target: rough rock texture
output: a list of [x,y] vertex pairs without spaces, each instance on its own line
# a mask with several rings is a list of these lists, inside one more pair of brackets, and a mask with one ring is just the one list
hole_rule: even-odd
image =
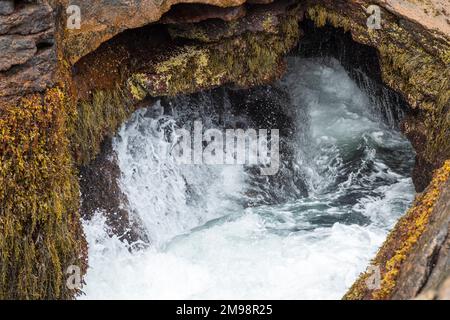
[[[7,101],[13,100],[17,101],[17,98],[28,93],[32,93],[37,91],[41,92],[55,83],[55,72],[57,68],[56,55],[56,50],[54,44],[55,20],[53,11],[49,4],[45,3],[21,3],[16,5],[14,11],[8,10],[3,10],[3,14],[0,14],[0,103]],[[2,4],[3,9],[9,6]]]
[[446,35],[450,35],[450,13],[449,2],[446,0],[410,0],[406,1],[402,0],[376,0],[372,3],[378,3],[391,12],[395,13],[398,16],[402,16],[421,25],[430,30],[434,30]]
[[[181,3],[200,3],[223,7],[241,6],[246,0],[169,0],[165,1],[151,0],[122,0],[118,1],[106,0],[80,0],[76,2],[81,8],[83,21],[81,30],[66,30],[63,39],[64,50],[67,54],[71,63],[75,63],[79,58],[96,49],[103,42],[107,41],[117,34],[127,29],[140,27],[159,20],[174,5]],[[450,34],[448,20],[448,3],[444,0],[409,1],[391,0],[366,1],[354,0],[348,2],[357,5],[360,10],[362,5],[366,5],[377,3],[384,6],[389,10],[410,20],[421,24],[427,28],[436,30],[443,34]],[[248,3],[269,3],[273,0],[253,0]],[[60,0],[61,8],[67,8],[68,0]],[[61,23],[65,23],[64,16]],[[318,4],[323,1],[314,1]]]
[[[275,3],[263,6],[257,6],[251,7],[247,10],[247,14],[241,19],[235,21],[211,20],[203,21],[199,23],[179,23],[169,26],[169,30],[170,36],[174,39],[188,39],[203,42],[217,42],[225,38],[235,37],[250,32],[255,33],[259,32],[261,33],[276,34],[280,32],[280,25],[284,20],[289,7],[296,1],[289,1],[283,0]],[[300,13],[298,9],[295,14],[300,17]]]
[[215,6],[198,4],[194,6],[191,4],[180,4],[174,6],[169,12],[162,16],[158,23],[168,24],[173,23],[177,24],[184,23],[196,23],[210,19],[219,19],[225,21],[232,21],[244,17],[246,14],[246,7],[242,5],[234,7],[224,8]]
[[5,0],[0,3],[0,15],[7,15],[11,14],[14,10],[14,1],[12,0]]
[[[428,225],[419,240],[403,263],[400,274],[397,280],[397,285],[392,294],[392,299],[407,299],[429,291],[433,291],[437,293],[439,298],[443,298],[440,293],[441,287],[445,287],[449,285],[444,283],[446,278],[450,278],[450,179],[448,179],[442,186],[441,194],[437,200],[429,219]],[[450,295],[447,288],[447,299],[450,299]]]
[[[180,3],[200,3],[224,7],[240,6],[246,1],[244,0],[167,0],[163,1],[151,0],[78,0],[77,5],[81,8],[82,16],[82,26],[80,30],[66,30],[63,39],[63,49],[72,64],[79,60],[81,57],[98,48],[100,44],[110,39],[119,33],[127,29],[140,27],[159,20],[173,5]],[[63,8],[67,8],[69,0],[60,0],[60,4]],[[64,19],[60,22],[64,24]]]

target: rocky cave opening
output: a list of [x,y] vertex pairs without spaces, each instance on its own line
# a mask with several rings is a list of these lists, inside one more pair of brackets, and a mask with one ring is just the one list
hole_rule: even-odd
[[[276,110],[279,103],[276,91],[273,85],[279,74],[286,71],[286,60],[290,57],[312,58],[328,60],[332,57],[340,63],[362,91],[366,93],[371,105],[377,109],[371,111],[380,122],[395,130],[401,130],[403,119],[414,115],[414,111],[402,96],[383,83],[379,57],[377,49],[354,41],[350,32],[328,25],[318,27],[312,20],[306,18],[296,22],[299,32],[294,45],[280,59],[276,59],[275,76],[271,76],[259,83],[250,82],[242,84],[231,76],[229,83],[225,80],[216,85],[213,79],[207,78],[206,83],[189,80],[179,88],[180,94],[173,96],[168,87],[147,87],[142,82],[136,81],[136,74],[151,73],[155,74],[160,62],[167,61],[167,52],[181,53],[182,58],[187,60],[185,68],[194,73],[211,72],[207,67],[204,71],[196,66],[203,56],[191,55],[185,48],[201,48],[197,33],[190,33],[185,30],[195,29],[200,22],[189,20],[188,27],[175,19],[178,8],[162,19],[163,23],[125,31],[102,45],[96,51],[81,59],[72,69],[79,99],[91,99],[94,107],[100,104],[109,104],[111,108],[123,103],[127,106],[121,118],[115,119],[115,127],[119,127],[136,110],[151,108],[156,105],[170,106],[177,105],[179,98],[185,103],[200,103],[204,94],[216,101],[212,103],[218,109],[224,108],[223,101],[225,95],[236,112],[251,113],[254,121],[265,119],[259,123],[267,125],[267,114],[280,128],[294,121],[281,109]],[[100,153],[92,160],[88,155],[80,169],[80,183],[82,198],[81,212],[84,219],[89,220],[93,218],[95,213],[100,213],[105,219],[109,234],[133,245],[127,249],[132,251],[146,248],[152,245],[152,238],[147,234],[141,217],[136,217],[136,209],[131,209],[126,193],[120,186],[122,173],[119,165],[117,151],[113,146],[115,132],[108,126],[107,138],[99,143]],[[213,26],[217,27],[220,33],[227,33],[219,28],[228,24],[221,19],[214,18],[203,21],[209,29],[207,44],[221,48],[221,38],[214,39],[215,33]],[[128,101],[118,92],[108,96],[108,90],[116,90],[118,84],[126,86],[137,101]],[[281,179],[276,182],[268,183],[269,193],[291,182]],[[366,217],[350,218],[350,222],[359,221],[362,225],[367,224]],[[243,103],[248,96],[259,96],[249,104]],[[174,37],[174,29],[188,37],[184,38],[178,34]],[[148,78],[158,83],[159,78],[153,75]],[[285,128],[285,135],[293,134],[289,128]],[[237,67],[249,70],[249,66],[244,64]],[[85,108],[79,103],[80,112],[85,113]],[[184,63],[173,60],[174,66]],[[294,172],[288,171],[287,176],[295,176]],[[269,92],[267,96],[260,94],[265,90]],[[300,188],[297,181],[296,188],[305,189],[303,184]],[[328,218],[331,223],[338,221]],[[257,5],[248,7],[261,8]],[[87,150],[87,155],[93,150]],[[155,94],[159,90],[161,95]]]
[[[142,1],[77,1],[83,13],[81,29],[66,28],[68,0],[13,1],[9,0],[0,9],[0,41],[5,50],[0,62],[1,183],[0,196],[0,298],[79,298],[83,290],[90,297],[104,297],[110,292],[129,298],[131,294],[159,298],[168,286],[184,297],[227,296],[235,283],[243,297],[256,297],[267,291],[281,297],[343,296],[347,299],[380,299],[439,298],[448,292],[449,259],[450,163],[449,17],[443,1],[376,1],[382,17],[380,30],[368,28],[365,1],[335,0],[242,0],[220,1],[200,0],[209,4]],[[208,129],[280,127],[282,163],[278,179],[255,176],[256,168],[180,168],[169,161],[158,161],[173,137],[173,129],[188,126],[195,117],[203,119]],[[78,266],[86,287],[71,289],[65,285],[65,271],[72,265]],[[367,284],[372,268],[379,268],[380,286],[374,289]],[[185,278],[194,278],[198,286],[183,285]],[[134,275],[139,275],[154,287],[143,286]],[[123,278],[123,287],[107,287]],[[179,277],[172,277],[166,270],[177,270]],[[347,253],[357,260],[338,256]],[[236,261],[255,268],[242,268]],[[226,255],[227,264],[216,252]]]

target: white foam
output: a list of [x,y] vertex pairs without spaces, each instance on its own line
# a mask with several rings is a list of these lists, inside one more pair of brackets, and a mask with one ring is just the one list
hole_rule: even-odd
[[[411,179],[391,170],[377,155],[374,144],[398,147],[406,143],[400,135],[390,132],[371,117],[364,105],[370,102],[336,62],[325,65],[313,60],[294,60],[295,72],[290,74],[285,81],[290,87],[293,101],[299,105],[307,107],[308,115],[299,117],[300,125],[309,125],[312,147],[299,153],[298,165],[308,178],[311,197],[298,203],[243,209],[237,200],[245,190],[247,177],[242,166],[200,166],[181,167],[166,157],[170,145],[158,130],[158,124],[175,125],[174,120],[161,115],[157,119],[144,117],[145,111],[138,112],[130,122],[122,128],[114,144],[122,174],[120,183],[129,200],[131,212],[139,216],[152,241],[151,248],[132,253],[117,237],[108,237],[103,217],[99,214],[83,224],[89,243],[89,268],[82,298],[161,299],[339,299],[368,264],[389,230],[411,201],[413,192]],[[339,216],[352,210],[370,219],[371,224],[365,225],[335,223],[329,226],[314,225],[309,219],[312,213]],[[334,190],[325,192],[348,167],[343,152],[356,143],[365,146],[360,166],[353,168]],[[330,205],[336,199],[354,190],[362,192],[354,207]],[[364,191],[378,180],[386,181],[369,192]],[[370,174],[364,172],[372,167]]]
[[95,246],[91,246],[89,252],[91,268],[86,279],[88,285],[85,289],[86,298],[139,299],[338,299],[352,283],[373,255],[375,250],[383,241],[385,234],[379,230],[352,225],[335,224],[332,228],[322,228],[285,237],[268,232],[264,227],[264,221],[260,216],[248,211],[245,215],[234,221],[213,226],[191,234],[176,240],[164,251],[149,250],[131,254],[117,238],[109,238],[104,231],[98,229],[99,218],[85,224],[86,234],[95,235],[95,239],[89,238],[91,245],[95,240]]

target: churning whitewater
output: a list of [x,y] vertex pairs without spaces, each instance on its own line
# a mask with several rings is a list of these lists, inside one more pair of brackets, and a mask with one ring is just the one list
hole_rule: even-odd
[[[414,151],[406,139],[391,124],[381,119],[392,118],[381,113],[375,102],[352,81],[341,65],[334,59],[308,59],[293,57],[289,59],[289,73],[277,84],[244,91],[221,89],[194,95],[161,100],[148,108],[137,111],[121,129],[113,142],[121,172],[120,185],[128,200],[127,209],[145,232],[150,243],[136,251],[117,236],[110,236],[101,213],[83,224],[89,244],[89,267],[81,298],[164,299],[339,299],[368,264],[390,229],[411,203],[414,193],[410,172],[414,162]],[[171,153],[177,138],[174,134],[176,128],[191,129],[194,121],[201,120],[205,128],[281,129],[280,149],[282,161],[278,175],[263,177],[254,166],[236,165],[182,165],[173,160]]]

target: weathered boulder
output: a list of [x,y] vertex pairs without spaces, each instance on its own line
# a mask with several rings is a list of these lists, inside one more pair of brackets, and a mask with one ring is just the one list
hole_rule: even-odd
[[41,92],[55,84],[56,62],[56,52],[51,48],[43,50],[38,50],[26,63],[14,66],[4,72],[0,73],[0,105],[3,99],[4,103],[16,101],[23,95],[29,94],[35,92]]
[[34,56],[37,51],[36,43],[33,39],[29,37],[8,35],[9,36],[0,36],[0,51],[2,54],[0,57],[0,71],[5,71],[9,69],[14,65],[22,64],[26,62]]
[[[416,297],[417,300],[450,300],[450,276],[449,276],[444,280],[442,281],[440,285],[436,288],[434,289],[430,289],[423,292]],[[450,250],[450,249],[448,247],[446,248]]]
[[18,4],[14,11],[10,11],[10,13],[5,15],[0,15],[0,35],[7,34],[17,34],[24,35],[35,34],[54,27],[55,24],[52,7],[46,2],[40,2],[38,3],[32,3]]

